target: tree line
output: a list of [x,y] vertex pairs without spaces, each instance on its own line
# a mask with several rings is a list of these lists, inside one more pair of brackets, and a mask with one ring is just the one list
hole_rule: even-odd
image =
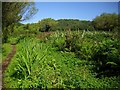
[[96,17],[91,21],[84,20],[72,19],[61,19],[57,20],[50,18],[43,19],[41,20],[37,23],[27,24],[23,24],[19,22],[30,19],[31,17],[37,13],[37,10],[34,4],[35,3],[27,2],[8,2],[3,2],[2,5],[2,40],[3,42],[7,42],[7,41],[9,34],[14,32],[14,29],[20,30],[17,28],[22,27],[20,28],[24,30],[35,31],[43,31],[41,32],[48,31],[54,31],[58,30],[62,31],[69,30],[85,30],[89,31],[96,30],[113,31],[118,31],[118,14],[112,13],[114,14],[105,13],[101,14],[101,15]]
[[118,14],[112,13],[114,14],[104,13],[102,14],[101,15],[96,17],[91,21],[84,20],[74,19],[63,19],[55,20],[51,18],[42,19],[42,20],[35,24],[36,23],[32,24],[27,24],[24,26],[28,28],[26,29],[31,29],[31,26],[34,26],[32,27],[36,26],[39,31],[53,31],[60,30],[62,31],[71,29],[69,30],[86,30],[90,31],[95,30],[112,31],[117,30],[118,28]]

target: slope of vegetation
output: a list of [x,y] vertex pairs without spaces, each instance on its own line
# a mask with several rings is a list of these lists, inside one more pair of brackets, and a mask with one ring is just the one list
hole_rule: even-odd
[[3,2],[2,5],[2,24],[2,28],[3,32],[2,35],[2,40],[3,44],[1,52],[3,56],[3,60],[11,50],[11,45],[16,45],[17,49],[15,56],[12,59],[9,65],[3,74],[3,83],[4,88],[42,88],[46,89],[51,88],[63,88],[67,89],[76,88],[120,88],[120,42],[119,35],[118,14],[110,14],[104,13],[98,16],[91,21],[72,19],[62,19],[56,20],[48,18],[42,20],[37,23],[25,24],[21,24],[20,22],[28,19],[35,14],[38,10],[34,7],[34,3],[30,2],[20,2],[22,3],[14,2]]
[[[120,61],[119,58],[117,49],[115,49],[114,45],[111,52],[111,48],[107,54],[108,55],[106,61],[99,61],[94,57],[99,58],[99,57],[91,54],[96,51],[101,53],[97,53],[98,55],[102,55],[100,57],[103,57],[104,53],[102,53],[102,51],[99,51],[99,45],[101,45],[101,48],[104,50],[105,43],[112,45],[112,42],[115,42],[113,37],[107,37],[112,35],[111,34],[111,33],[107,34],[106,32],[83,32],[78,31],[74,32],[68,31],[70,32],[59,32],[59,31],[41,40],[34,37],[28,37],[20,41],[20,42],[17,46],[17,51],[18,51],[16,55],[13,59],[11,63],[5,73],[4,76],[5,87],[12,88],[64,88],[94,88],[119,88],[120,82],[120,77],[115,75],[107,77],[109,76],[104,76],[105,75],[100,72],[106,73],[104,74],[109,75],[109,72],[116,67],[117,67],[118,72],[119,64],[115,61],[111,61],[112,57],[109,61],[109,56],[110,58],[111,54],[115,53],[115,55],[113,58],[118,58],[118,62]],[[100,68],[107,65],[108,64],[114,67],[113,68],[107,67],[110,69],[108,70],[103,70],[106,68],[98,70],[98,68]],[[93,34],[99,37],[99,38],[94,37]],[[80,37],[82,39],[84,39],[79,41]],[[69,45],[67,45],[69,41],[70,42]],[[94,43],[92,42],[96,42],[96,46]],[[104,64],[100,65],[102,64],[100,63],[106,63]],[[98,33],[99,33],[100,36],[98,36]],[[95,49],[95,51],[92,50]],[[70,47],[65,47],[68,46]],[[98,72],[95,71],[97,70]]]

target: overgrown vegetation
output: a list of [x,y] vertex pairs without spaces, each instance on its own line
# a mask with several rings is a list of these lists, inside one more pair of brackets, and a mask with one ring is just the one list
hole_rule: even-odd
[[[120,45],[118,25],[118,14],[105,14],[107,13],[102,14],[91,21],[80,20],[74,19],[62,19],[56,20],[48,18],[42,20],[37,23],[27,24],[21,24],[19,21],[26,19],[30,17],[35,14],[36,10],[33,3],[10,3],[4,2],[3,5],[3,12],[3,43],[2,50],[0,50],[4,59],[11,50],[11,45],[16,45],[17,49],[15,56],[12,58],[11,62],[6,70],[3,75],[3,83],[5,88],[42,88],[46,89],[51,88],[63,88],[67,89],[76,88],[120,88]],[[28,10],[28,14],[24,13]],[[11,15],[7,14],[11,12]],[[23,14],[25,14],[26,18]]]
[[[20,41],[17,45],[18,50],[16,55],[13,59],[11,63],[5,73],[4,76],[5,87],[24,88],[77,88],[75,87],[84,88],[119,88],[119,80],[120,80],[119,76],[120,72],[119,73],[120,66],[120,57],[119,50],[120,44],[112,32],[102,32],[94,31],[90,32],[86,31],[71,31],[67,30],[69,31],[64,32],[59,31],[55,32],[49,36],[47,36],[41,40],[40,39],[33,36],[27,37],[21,40]],[[46,34],[45,32],[44,34],[40,34],[42,35]]]
[[13,30],[14,24],[20,21],[23,21],[28,19],[34,15],[37,11],[37,9],[35,7],[33,2],[20,2],[22,3],[16,2],[2,2],[2,41],[3,43],[7,42],[9,35],[9,33],[13,32]]
[[[74,52],[76,56],[77,57],[83,60],[85,60],[90,61],[88,60],[94,61],[94,62],[96,66],[96,71],[99,72],[98,75],[101,74],[103,74],[107,76],[111,76],[112,74],[117,75],[119,75],[120,73],[119,68],[120,70],[120,51],[119,53],[120,43],[119,41],[116,37],[115,39],[113,34],[113,36],[110,35],[114,33],[108,32],[87,32],[83,31],[83,33],[79,32],[80,31],[75,32],[67,31],[67,33],[61,33],[59,38],[62,38],[60,39],[55,39],[56,36],[52,37],[55,38],[54,45],[58,47],[58,50],[66,52]],[[61,37],[61,34],[63,34],[63,37]]]

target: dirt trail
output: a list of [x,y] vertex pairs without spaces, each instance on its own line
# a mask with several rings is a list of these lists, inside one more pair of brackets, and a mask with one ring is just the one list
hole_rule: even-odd
[[11,60],[15,54],[16,52],[16,45],[12,45],[12,50],[8,55],[2,64],[2,73],[4,73],[4,72],[8,66]]
[[[4,77],[2,75],[7,68],[12,59],[16,52],[16,45],[12,45],[12,50],[8,55],[2,64],[2,73],[0,69],[1,74],[0,72],[1,77]],[[42,33],[36,37],[43,40],[46,39],[44,38],[52,34],[54,33],[52,32],[43,32],[45,33]],[[0,89],[3,84],[2,85],[1,84],[0,82]],[[3,80],[2,82],[3,83]]]
[[1,73],[0,74],[1,78],[0,79],[2,79],[1,81],[3,82],[0,82],[0,88],[4,88],[3,81],[2,76],[3,77],[5,76],[2,75],[7,68],[9,64],[16,52],[16,45],[12,45],[12,51],[8,54],[6,58],[2,64],[2,71],[0,70]]
[[[16,52],[16,45],[12,45],[12,50],[8,55],[7,57],[2,64],[2,72],[4,72],[8,66],[11,60],[15,54]],[[37,37],[41,39],[43,39],[48,36],[54,33],[52,32],[44,32],[42,33],[38,36]]]

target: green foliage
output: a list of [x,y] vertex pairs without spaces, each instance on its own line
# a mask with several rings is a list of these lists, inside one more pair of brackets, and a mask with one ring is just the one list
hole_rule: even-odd
[[[19,48],[21,49],[19,53],[18,51],[16,58],[18,65],[17,67],[16,65],[15,73],[16,74],[14,74],[16,78],[24,78],[26,81],[27,77],[28,79],[30,75],[34,72],[35,74],[35,69],[37,65],[38,67],[36,68],[40,68],[39,65],[39,61],[42,60],[43,56],[40,57],[42,58],[39,58],[37,53],[38,51],[39,46],[38,48],[35,44],[35,43],[31,45],[29,45],[32,40],[31,41],[26,43],[26,39],[22,44],[23,44],[22,47]],[[23,76],[25,77],[22,77]]]
[[19,37],[11,36],[8,41],[10,44],[14,45],[19,43],[20,41],[21,40],[25,38],[25,36],[23,35],[19,35]]
[[1,56],[2,62],[10,52],[12,49],[11,45],[8,43],[6,43],[2,45],[1,51],[2,57]]
[[40,32],[41,31],[57,31],[55,30],[64,31],[69,30],[69,29],[74,31],[77,30],[86,30],[93,31],[94,30],[94,26],[93,28],[91,21],[85,21],[74,19],[62,19],[56,20],[49,18],[45,18],[47,19],[44,19],[38,22]]
[[21,2],[23,3],[15,2],[3,2],[2,5],[2,10],[3,8],[2,13],[3,14],[2,17],[3,21],[2,19],[3,25],[4,26],[8,26],[14,23],[19,21],[28,19],[36,13],[36,10],[34,6],[34,3],[28,2]]
[[62,31],[69,30],[69,29],[74,31],[77,30],[90,30],[90,31],[94,30],[94,29],[90,21],[85,21],[74,19],[61,19],[56,21],[59,23],[56,25],[56,30],[61,30]]
[[101,14],[101,15],[96,17],[93,21],[93,26],[94,24],[95,29],[108,31],[112,31],[114,29],[118,26],[118,15],[116,14],[110,14],[105,13]]
[[97,64],[97,67],[98,71],[103,73],[107,71],[107,73],[110,73],[106,75],[119,75],[120,71],[119,73],[120,65],[120,52],[119,51],[120,45],[119,41],[109,40],[105,40],[107,41],[104,41],[97,46],[98,49],[95,53],[94,51],[93,60],[95,60]]
[[60,51],[64,51],[65,45],[65,36],[64,32],[60,31],[55,31],[57,32],[53,32],[55,33],[49,36],[51,37],[48,37],[49,43],[53,45],[52,46],[56,48],[56,49]]
[[47,19],[44,19],[38,22],[38,23],[40,26],[39,31],[49,31],[53,30],[54,27],[57,23],[57,21],[53,19],[49,18],[45,18]]
[[[98,36],[98,33],[100,34],[101,32],[88,32],[82,31],[84,32],[76,31],[78,32],[69,31],[65,33],[66,32],[60,32],[58,31],[53,34],[46,39],[49,39],[45,41],[45,42],[38,39],[32,37],[32,38],[28,37],[22,40],[21,41],[17,46],[17,53],[13,59],[7,70],[5,71],[4,75],[4,82],[7,82],[3,85],[7,88],[45,88],[64,88],[68,89],[73,88],[119,88],[119,83],[120,78],[119,76],[109,77],[96,78],[97,73],[94,72],[93,68],[97,66],[94,64],[95,60],[90,56],[93,56],[93,51],[97,51],[101,50],[99,49],[99,45],[103,47],[108,44],[112,47],[111,45],[118,47],[117,42],[116,43],[113,41],[108,37],[107,36],[108,40],[99,40],[100,38],[104,38],[105,35],[100,35],[98,39],[93,36],[92,38],[92,34],[97,34],[94,36]],[[68,48],[68,50],[66,50],[66,43],[64,42],[68,42],[71,38],[71,44],[69,44],[71,48]],[[115,66],[116,66],[117,62],[114,62],[110,61],[105,64],[109,64]],[[85,55],[79,54],[79,58],[76,57],[76,53],[79,51]],[[93,41],[97,41],[102,44],[93,43]],[[77,49],[74,51],[72,51],[71,47]],[[91,61],[87,61],[88,57],[92,59]],[[64,51],[58,51],[59,47]],[[69,40],[67,37],[66,39],[66,35],[70,38]],[[92,48],[94,47],[98,47],[98,48]],[[113,51],[112,52],[112,53],[116,51],[117,50]],[[73,42],[74,40],[74,44],[72,44]],[[60,46],[63,45],[64,47]],[[112,51],[107,50],[110,52]],[[102,53],[104,53],[103,50]],[[114,53],[117,54],[117,53],[118,52]]]
[[[120,66],[120,44],[119,40],[116,35],[116,31],[112,32],[104,31],[92,31],[93,27],[91,27],[91,22],[75,20],[57,20],[57,25],[55,20],[49,19],[51,20],[47,20],[40,21],[39,24],[35,23],[36,24],[28,24],[24,25],[17,22],[13,28],[15,32],[10,33],[9,36],[8,42],[11,44],[16,44],[17,46],[17,52],[5,73],[4,74],[4,86],[7,88],[45,88],[43,89],[50,88],[64,88],[68,89],[75,88],[120,88],[119,84],[120,82],[120,75],[119,77],[120,71],[119,72]],[[38,34],[39,28],[46,26],[48,23],[50,27],[49,31],[50,30],[57,30],[53,32],[39,32]],[[4,53],[9,52],[3,48],[3,55],[8,55]],[[91,31],[89,31],[88,27],[90,27]],[[43,26],[38,26],[41,24]],[[43,25],[41,23],[42,21]]]
[[39,28],[38,23],[34,23],[30,24],[26,24],[22,26],[24,27],[21,29],[26,30],[30,33],[38,34],[36,33],[39,32]]
[[29,19],[29,18],[35,14],[37,10],[34,6],[34,3],[30,2],[20,2],[22,3],[16,2],[2,2],[2,25],[3,39],[2,37],[3,41],[2,39],[3,42],[7,42],[8,36],[9,34],[9,30],[12,30],[10,32],[13,32],[13,28],[11,27],[12,28],[8,28],[15,23],[21,21]]
[[[59,36],[62,36],[59,32],[56,39],[56,37],[54,34],[53,38],[55,39],[53,43],[54,45],[54,46],[58,47],[58,50],[66,52],[74,52],[76,56],[83,60],[90,60],[95,62],[96,69],[98,73],[105,72],[103,71],[110,73],[114,73],[114,75],[119,75],[120,71],[119,73],[120,66],[119,68],[120,62],[120,53],[119,51],[120,47],[120,43],[117,38],[113,37],[115,36],[111,34],[113,33],[102,32],[98,32],[94,31],[95,32],[82,31],[84,32],[77,31],[71,32],[69,29],[66,33],[62,33],[63,35],[63,38]],[[116,71],[117,73],[117,74],[115,73]],[[106,75],[108,75],[107,73]]]

